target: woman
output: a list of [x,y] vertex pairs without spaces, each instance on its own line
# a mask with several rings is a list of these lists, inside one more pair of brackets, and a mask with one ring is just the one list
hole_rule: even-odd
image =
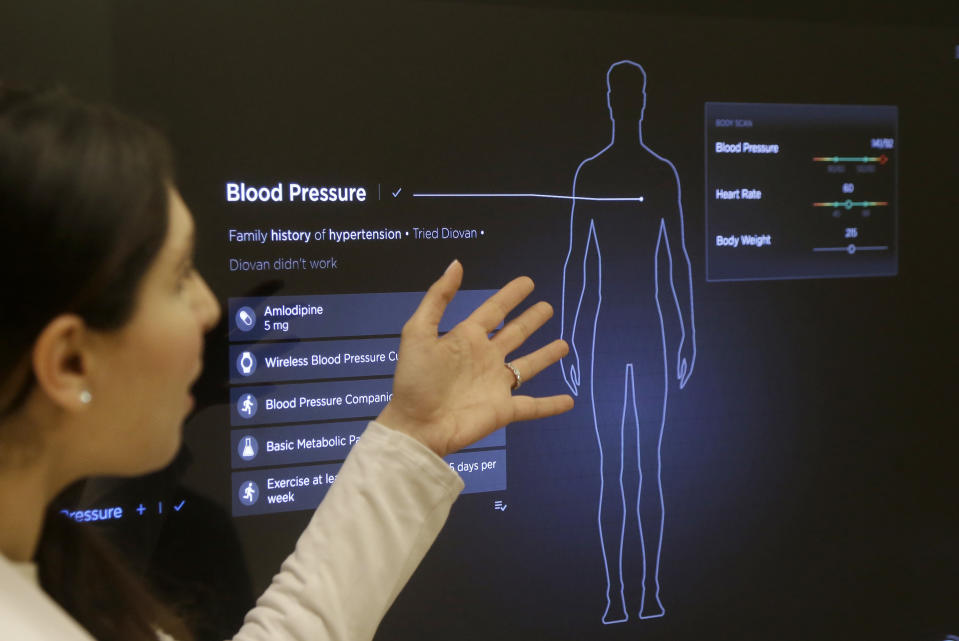
[[[215,325],[221,309],[192,264],[193,219],[174,187],[170,155],[165,142],[151,129],[110,109],[86,105],[59,93],[34,94],[0,89],[0,260],[5,296],[0,313],[0,521],[0,639],[116,640],[191,638],[182,622],[147,592],[86,527],[71,531],[68,519],[46,513],[48,504],[68,485],[89,475],[141,475],[169,464],[180,445],[182,423],[194,404],[189,389],[201,372],[203,335]],[[512,389],[566,354],[566,344],[558,340],[505,366],[504,359],[552,315],[548,303],[533,305],[489,339],[489,334],[533,289],[528,277],[513,280],[443,338],[436,335],[440,317],[462,280],[462,266],[455,260],[432,286],[403,330],[392,400],[364,434],[274,582],[247,617],[236,639],[371,639],[382,616],[433,541],[463,483],[440,457],[478,440],[506,423],[558,414],[573,407],[571,396],[534,398],[512,395]]]

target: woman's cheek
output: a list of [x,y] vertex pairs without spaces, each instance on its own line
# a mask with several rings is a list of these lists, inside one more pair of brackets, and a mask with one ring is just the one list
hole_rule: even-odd
[[170,383],[181,386],[185,383],[189,383],[195,374],[201,357],[202,339],[192,319],[185,319],[180,314],[175,318],[169,319],[162,329],[162,333],[154,343],[156,347],[155,356],[157,363],[163,363],[164,375],[170,378]]

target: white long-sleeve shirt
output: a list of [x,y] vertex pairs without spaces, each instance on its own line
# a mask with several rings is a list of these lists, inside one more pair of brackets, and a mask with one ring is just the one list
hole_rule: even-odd
[[[233,641],[361,641],[373,638],[378,624],[435,539],[446,520],[453,502],[464,487],[462,479],[438,456],[415,439],[371,421],[345,462],[336,480],[273,581],[247,616]],[[92,641],[92,637],[40,588],[33,563],[13,563],[0,555],[0,638],[22,641]],[[161,632],[158,639],[171,639]]]

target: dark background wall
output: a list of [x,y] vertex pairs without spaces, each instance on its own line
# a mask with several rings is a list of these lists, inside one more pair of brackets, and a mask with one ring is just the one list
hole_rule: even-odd
[[11,84],[28,85],[62,85],[79,95],[89,99],[110,101],[114,95],[114,56],[112,26],[113,3],[107,0],[55,2],[49,0],[12,2],[4,0],[0,5],[0,80]]

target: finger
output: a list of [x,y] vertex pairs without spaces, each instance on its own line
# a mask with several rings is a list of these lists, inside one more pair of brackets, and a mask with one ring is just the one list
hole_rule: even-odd
[[526,310],[518,317],[512,320],[492,338],[492,342],[503,349],[504,354],[508,354],[520,346],[537,330],[553,316],[553,307],[545,301],[540,301]]
[[429,332],[435,336],[438,332],[438,327],[446,308],[455,295],[462,281],[463,273],[463,268],[459,260],[454,260],[447,268],[443,275],[429,288],[414,313],[408,321],[407,326],[419,331]]
[[684,389],[688,382],[691,376],[692,371],[691,367],[687,366],[680,384],[680,389]]
[[515,279],[494,294],[470,315],[468,319],[482,326],[487,333],[492,332],[516,306],[532,292],[534,287],[533,282],[530,278],[524,276]]
[[545,397],[516,396],[512,397],[514,412],[514,421],[530,420],[552,416],[565,412],[573,408],[574,402],[571,396],[565,394]]
[[[569,352],[569,346],[565,341],[558,339],[531,353],[510,362],[519,370],[523,382],[530,380],[543,370],[557,362]],[[512,376],[511,372],[506,368],[507,373]]]

